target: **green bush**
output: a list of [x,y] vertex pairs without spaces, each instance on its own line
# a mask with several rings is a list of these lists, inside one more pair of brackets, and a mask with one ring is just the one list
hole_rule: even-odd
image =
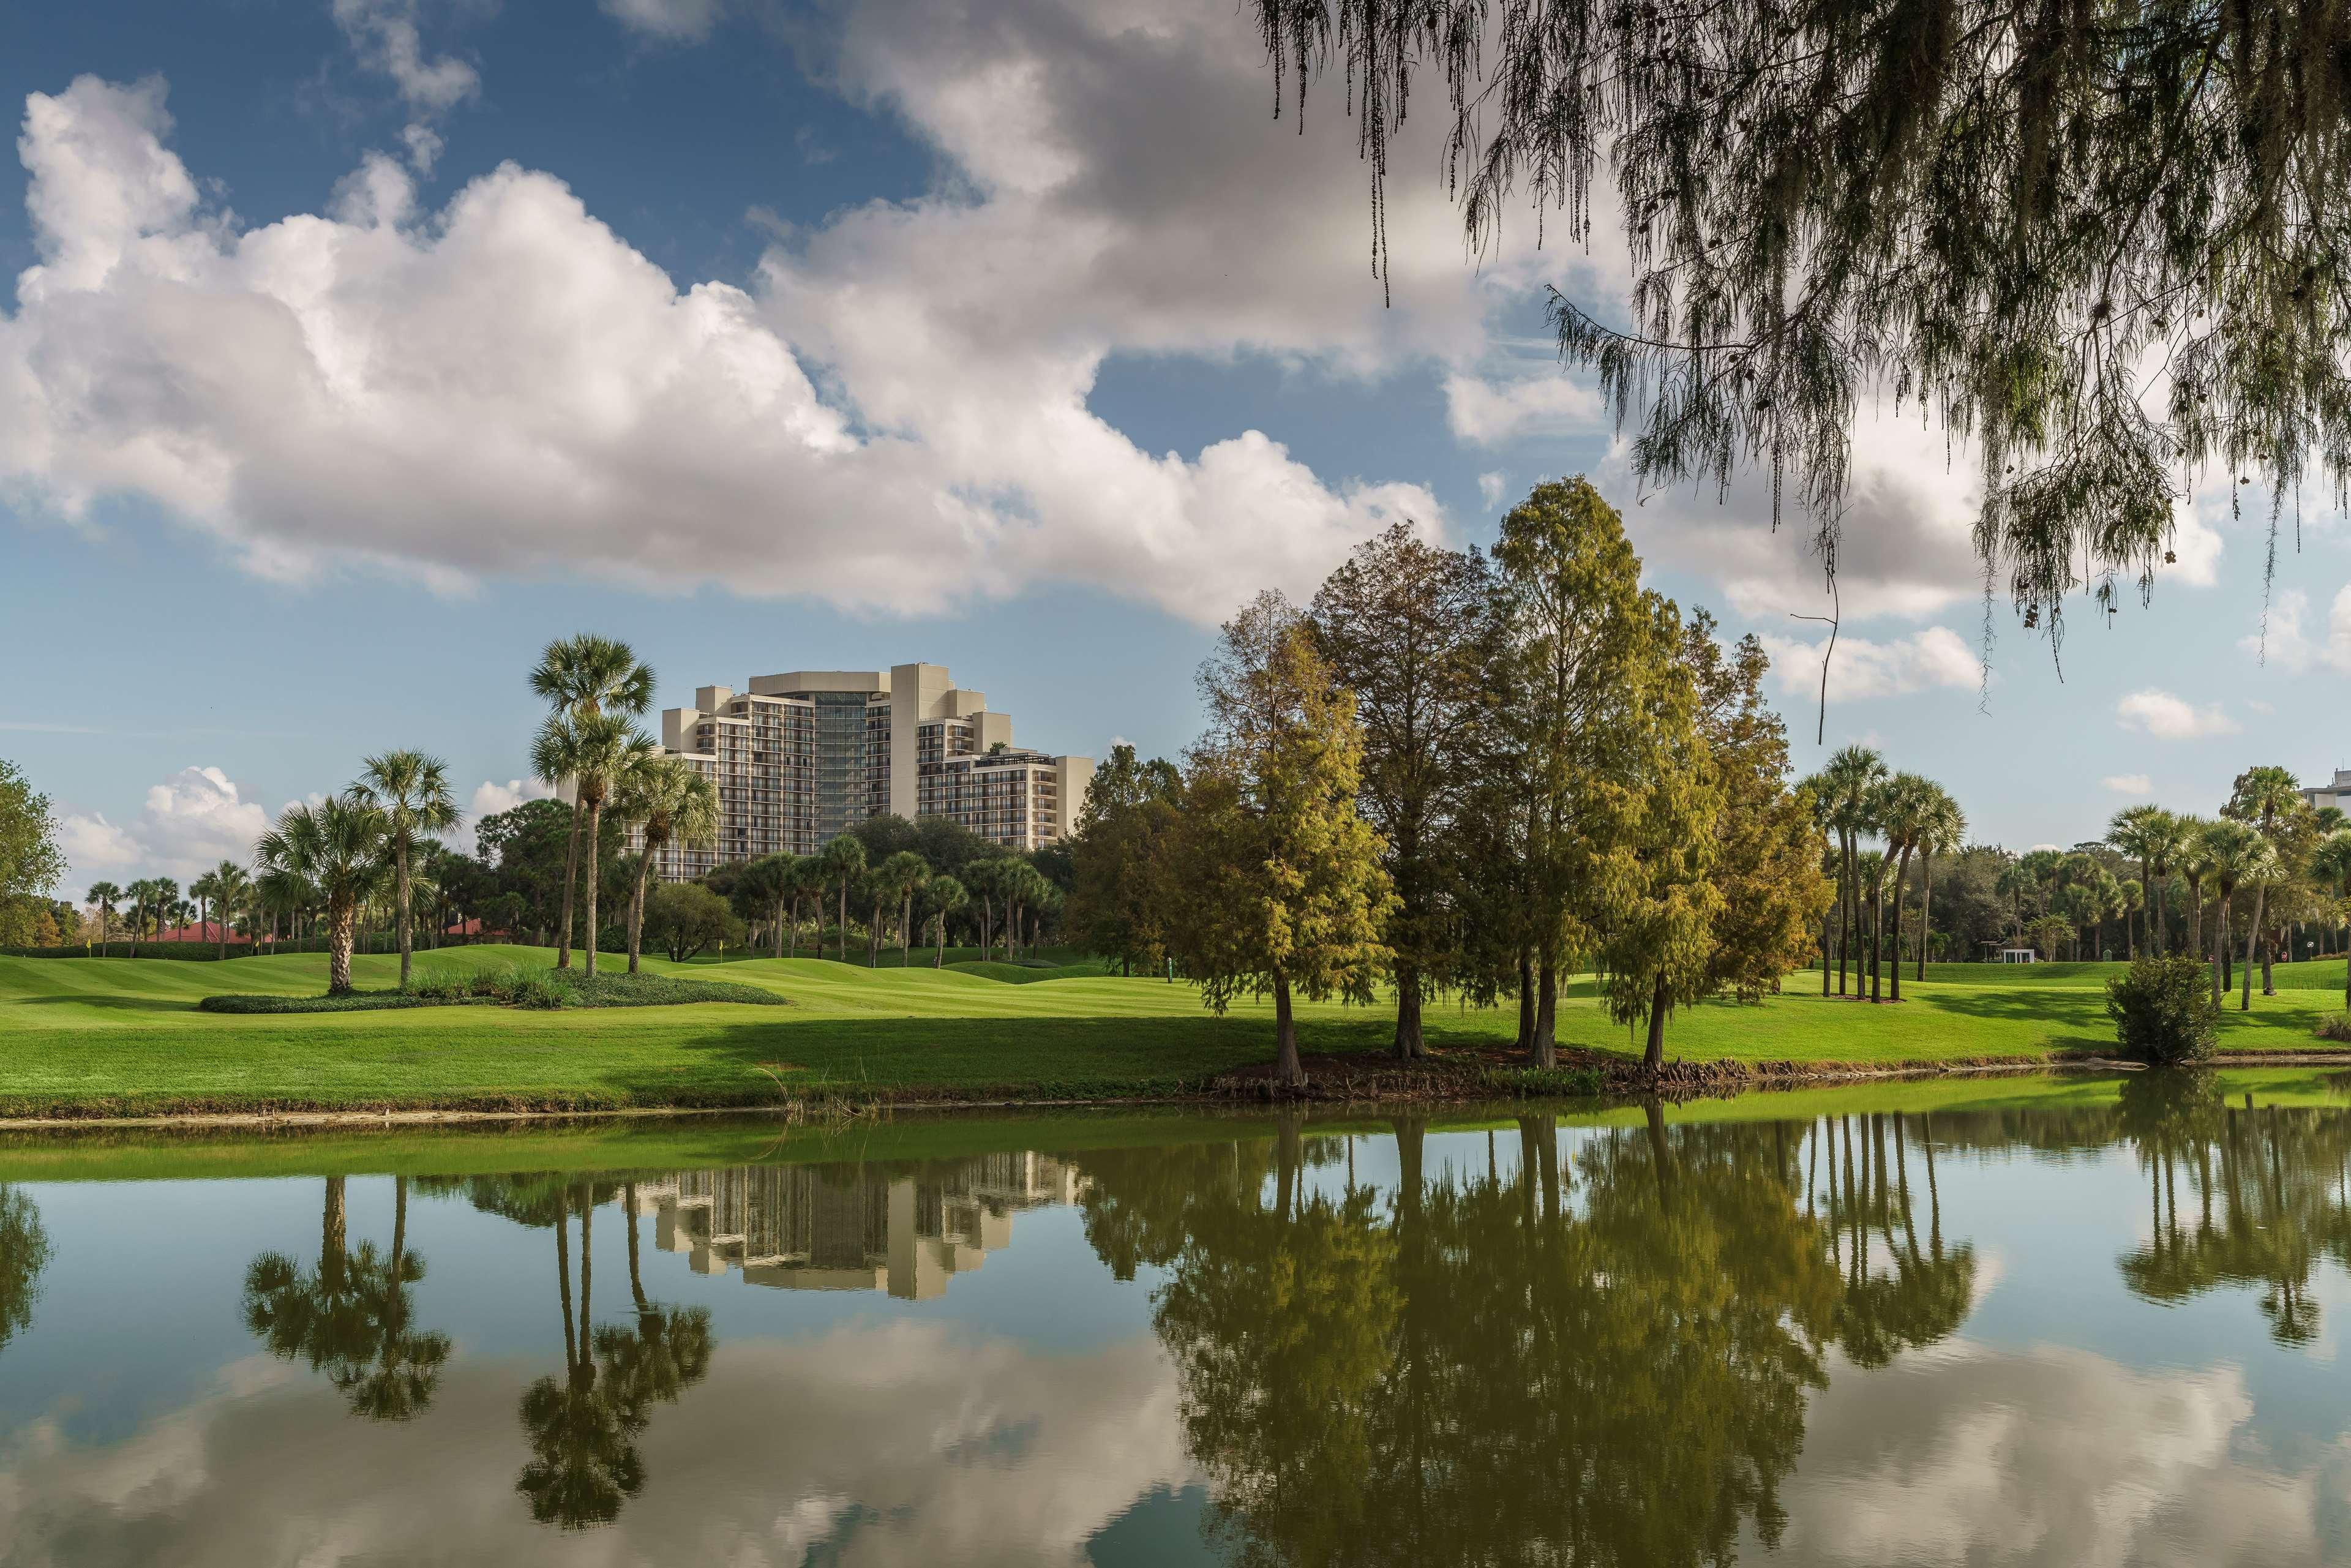
[[2316,1024],[2314,1032],[2320,1039],[2334,1042],[2351,1043],[2351,1015],[2337,1012],[2322,1015]]
[[434,1005],[413,993],[395,991],[353,991],[340,995],[302,997],[238,994],[214,995],[203,998],[197,1005],[200,1011],[232,1014],[285,1014],[382,1010]]
[[2208,1059],[2214,1051],[2220,1013],[2211,998],[2210,969],[2202,960],[2187,956],[2161,957],[2141,957],[2107,984],[2107,1010],[2116,1025],[2118,1040],[2126,1052],[2156,1067],[2191,1064]]

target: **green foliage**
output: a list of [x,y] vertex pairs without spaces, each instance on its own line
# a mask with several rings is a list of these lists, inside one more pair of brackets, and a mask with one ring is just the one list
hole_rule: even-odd
[[2325,1013],[2317,1019],[2313,1032],[2320,1039],[2338,1043],[2351,1044],[2351,1013]]
[[764,988],[690,977],[601,973],[592,977],[578,971],[511,964],[436,973],[399,990],[347,992],[321,997],[233,994],[205,997],[197,1006],[204,1011],[232,1014],[264,1014],[358,1011],[426,1006],[498,1005],[528,1009],[670,1006],[705,1002],[787,1007],[789,998]]
[[2197,472],[2267,478],[2272,521],[2305,483],[2351,484],[2351,412],[2339,361],[2351,315],[2340,236],[2351,218],[2342,73],[2324,63],[2351,56],[2351,15],[2337,5],[2223,5],[2182,0],[2020,6],[2008,0],[1795,0],[1789,5],[1628,5],[1597,0],[1495,6],[1403,0],[1255,0],[1278,105],[1327,72],[1357,121],[1370,177],[1374,267],[1385,268],[1385,175],[1408,110],[1439,104],[1448,182],[1479,255],[1530,205],[1570,251],[1588,245],[1598,224],[1623,224],[1632,308],[1550,296],[1562,357],[1593,372],[1646,487],[1725,485],[1744,464],[1768,467],[1775,526],[1783,490],[1808,513],[1814,549],[1834,575],[1848,516],[1886,527],[1849,499],[1855,420],[1886,394],[1978,446],[1982,502],[1974,534],[1986,577],[2054,640],[2068,591],[2087,584],[2099,611],[2113,611],[2130,584],[2147,596],[2174,538],[2176,500]]
[[235,993],[206,996],[196,1004],[200,1010],[210,1013],[239,1015],[358,1012],[437,1006],[437,999],[420,994],[397,990],[366,991],[353,989],[319,996],[295,997]]
[[1181,774],[1163,758],[1140,762],[1133,747],[1121,744],[1095,775],[1080,814],[1072,851],[1072,877],[1064,920],[1071,943],[1128,968],[1150,969],[1162,962],[1167,953],[1173,895],[1168,853],[1182,791]]
[[745,928],[724,899],[697,883],[661,883],[648,892],[643,928],[645,937],[667,953],[674,962],[684,962],[716,944],[740,945]]
[[2210,991],[2207,966],[2195,958],[2147,956],[2133,963],[2126,973],[2108,981],[2106,1007],[2125,1051],[2155,1066],[2186,1065],[2207,1060],[2215,1049],[2220,1011]]
[[56,841],[56,825],[49,815],[49,797],[35,791],[18,765],[0,758],[0,903],[50,891],[67,868]]

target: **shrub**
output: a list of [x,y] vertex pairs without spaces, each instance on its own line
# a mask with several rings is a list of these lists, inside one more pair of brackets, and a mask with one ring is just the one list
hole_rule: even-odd
[[434,1005],[412,993],[394,991],[355,991],[334,996],[288,996],[227,994],[204,997],[197,1005],[200,1011],[233,1014],[284,1014],[382,1010]]
[[2344,1013],[2328,1013],[2321,1016],[2315,1027],[2315,1033],[2320,1039],[2335,1042],[2351,1043],[2351,1016]]
[[2189,1064],[2206,1060],[2214,1051],[2220,1013],[2211,998],[2210,970],[2201,959],[2181,956],[2163,958],[2145,957],[2135,961],[2124,974],[2107,982],[2107,1010],[2116,1025],[2118,1040],[2126,1053],[2158,1067]]

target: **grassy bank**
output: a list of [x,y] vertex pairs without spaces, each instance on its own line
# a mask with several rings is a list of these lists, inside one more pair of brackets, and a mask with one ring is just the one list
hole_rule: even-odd
[[[726,981],[770,988],[794,1005],[753,1008],[719,1004],[549,1011],[465,1006],[340,1014],[227,1016],[196,1011],[203,996],[224,992],[296,996],[324,990],[325,957],[304,954],[195,964],[122,959],[0,959],[0,1115],[306,1108],[585,1109],[776,1103],[790,1096],[949,1096],[1041,1101],[1174,1093],[1270,1054],[1270,1008],[1249,1003],[1217,1019],[1186,985],[1078,971],[873,970],[821,960],[750,960],[724,966]],[[1685,1060],[1881,1064],[2028,1060],[2113,1048],[2101,983],[2117,966],[1933,967],[1898,1008],[1819,998],[1816,975],[1792,977],[1788,994],[1754,1008],[1712,1003],[1677,1014],[1668,1031],[1669,1054]],[[2317,1015],[2338,1006],[2342,960],[2280,967],[2281,994],[2226,1018],[2220,1043],[2229,1051],[2310,1050]],[[1301,1011],[1301,1044],[1309,1053],[1377,1052],[1393,1027],[1388,1009],[1307,1005]],[[1431,1009],[1427,1032],[1439,1050],[1468,1056],[1508,1045],[1514,1010]],[[1610,1022],[1583,985],[1562,1007],[1562,1043],[1630,1055],[1628,1031]],[[495,964],[550,962],[545,950],[483,946],[418,956],[427,976]],[[353,964],[358,986],[382,988],[396,983],[396,958],[363,956]],[[712,971],[650,959],[653,974]]]

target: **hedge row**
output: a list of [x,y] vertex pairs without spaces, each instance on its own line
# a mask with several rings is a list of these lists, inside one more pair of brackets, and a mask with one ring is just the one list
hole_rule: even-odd
[[[38,946],[0,946],[0,956],[39,958],[132,957],[132,945],[125,938],[105,944]],[[219,960],[224,955],[218,944],[211,942],[158,942],[143,939],[136,947],[136,957],[202,962]],[[228,943],[225,956],[229,958],[274,954],[325,954],[330,947],[326,937],[311,937],[256,945],[246,940]],[[397,954],[397,935],[369,934],[355,942],[353,951],[358,954]],[[473,945],[474,938],[448,937],[439,945],[444,947]],[[419,954],[434,950],[420,941],[415,949]]]

